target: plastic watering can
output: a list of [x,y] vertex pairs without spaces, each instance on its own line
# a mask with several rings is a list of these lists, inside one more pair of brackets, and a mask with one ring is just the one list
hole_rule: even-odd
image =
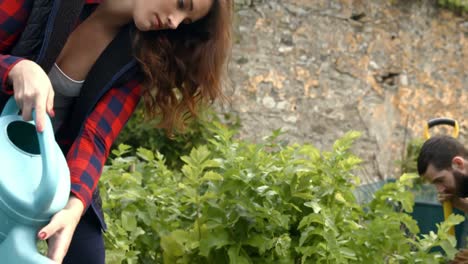
[[[48,264],[54,262],[38,252],[36,245],[36,235],[38,230],[47,224],[55,213],[64,208],[68,200],[70,192],[70,183],[69,170],[64,155],[55,140],[51,120],[47,117],[43,133],[37,133],[34,121],[26,122],[18,114],[19,110],[14,99],[10,98],[0,116],[0,263],[5,264]],[[35,120],[35,112],[32,116]]]

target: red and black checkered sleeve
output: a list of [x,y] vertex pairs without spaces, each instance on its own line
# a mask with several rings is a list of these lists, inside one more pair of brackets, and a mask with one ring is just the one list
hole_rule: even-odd
[[67,160],[71,176],[71,190],[74,195],[81,200],[86,208],[90,205],[93,191],[94,191],[101,175],[104,164],[109,154],[110,149],[114,141],[134,111],[140,99],[141,93],[141,84],[137,81],[131,81],[121,87],[111,89],[100,101],[85,122],[84,127],[73,144],[67,156]]
[[18,0],[16,1],[0,1],[0,80],[1,90],[12,94],[11,86],[10,88],[7,84],[8,74],[12,67],[22,59],[21,58],[8,55],[8,52],[13,46],[19,37],[26,24],[27,19],[31,10],[32,4],[32,0]]
[[8,55],[4,55],[0,54],[0,84],[2,89],[1,90],[6,93],[11,94],[13,93],[12,86],[8,84],[8,75],[13,66],[20,61],[24,59],[22,58]]

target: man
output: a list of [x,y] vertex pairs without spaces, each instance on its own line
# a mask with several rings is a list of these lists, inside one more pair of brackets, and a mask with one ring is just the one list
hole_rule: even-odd
[[434,136],[426,141],[422,147],[417,161],[418,173],[425,179],[436,186],[438,193],[438,197],[440,202],[450,200],[454,207],[468,213],[468,201],[463,198],[468,197],[468,150],[459,142],[455,138],[448,136]]
[[[438,193],[438,198],[440,202],[450,200],[455,208],[459,209],[468,214],[468,200],[464,198],[468,196],[468,150],[459,142],[455,138],[448,136],[434,136],[427,140],[422,147],[417,162],[418,173],[425,179],[436,186]],[[468,250],[464,249],[457,254],[451,264],[468,264]]]

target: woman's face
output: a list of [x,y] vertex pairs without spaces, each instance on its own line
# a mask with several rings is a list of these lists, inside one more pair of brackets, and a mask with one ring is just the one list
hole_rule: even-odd
[[190,23],[202,18],[207,15],[213,3],[213,0],[135,0],[134,4],[133,15],[134,21],[137,28],[142,31],[169,29],[175,29],[182,23]]

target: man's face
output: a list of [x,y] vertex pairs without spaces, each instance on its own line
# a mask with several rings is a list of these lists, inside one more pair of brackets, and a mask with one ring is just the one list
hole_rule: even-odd
[[426,172],[423,176],[426,180],[432,184],[434,184],[436,188],[439,193],[454,194],[456,193],[456,187],[455,178],[453,174],[453,170],[437,170],[431,163],[427,168]]
[[460,197],[468,197],[468,175],[457,169],[450,169],[438,170],[430,163],[426,172],[423,176],[426,180],[435,185],[436,188],[439,193],[451,194]]

